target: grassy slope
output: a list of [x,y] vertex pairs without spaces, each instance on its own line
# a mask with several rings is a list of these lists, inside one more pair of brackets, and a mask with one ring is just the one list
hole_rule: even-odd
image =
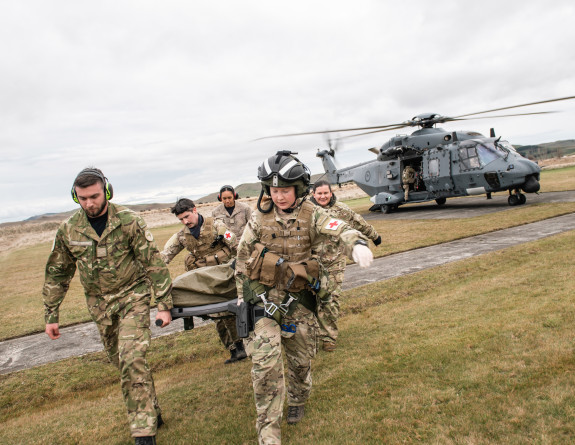
[[[575,232],[568,233],[350,291],[343,297],[340,346],[334,354],[321,353],[314,362],[314,388],[303,423],[284,429],[284,443],[344,444],[369,443],[514,444],[537,443],[571,443],[575,438],[575,364],[572,341],[575,331],[574,283],[571,270],[575,259]],[[0,443],[131,443],[125,419],[117,377],[102,352],[0,377]],[[248,362],[223,367],[224,355],[214,329],[200,329],[154,340],[150,357],[167,426],[157,436],[164,443],[255,443],[253,402]]]

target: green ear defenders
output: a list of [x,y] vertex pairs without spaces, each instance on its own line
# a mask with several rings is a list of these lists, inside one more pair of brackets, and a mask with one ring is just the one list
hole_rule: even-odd
[[[113,196],[113,189],[112,185],[108,182],[107,178],[102,174],[100,170],[93,168],[85,168],[77,175],[75,179],[73,185],[80,176],[92,176],[96,177],[102,181],[104,185],[104,189],[106,198],[106,200],[111,200]],[[71,189],[71,195],[74,202],[79,203],[75,188],[74,184]]]

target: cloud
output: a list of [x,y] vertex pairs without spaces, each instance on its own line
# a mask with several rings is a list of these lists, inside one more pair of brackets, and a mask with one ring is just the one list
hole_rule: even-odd
[[[291,148],[316,172],[322,171],[314,151],[326,145],[321,136],[249,142],[266,135],[401,122],[425,111],[454,115],[548,98],[575,94],[573,49],[575,8],[570,1],[543,2],[495,1],[464,3],[441,0],[402,2],[360,0],[352,4],[341,0],[312,2],[297,0],[281,4],[251,0],[211,2],[163,1],[84,2],[25,0],[3,4],[0,16],[0,102],[0,185],[20,191],[16,194],[3,193],[0,221],[71,208],[66,197],[75,174],[88,165],[100,166],[113,182],[118,198],[137,199],[185,192],[196,195],[212,193],[223,183],[255,182],[258,163],[278,149]],[[573,104],[553,104],[548,108],[565,111],[549,117],[455,123],[485,132],[495,125],[515,143],[547,142],[551,138],[572,138]],[[382,144],[391,135],[385,134],[346,143],[341,163],[372,159],[365,148]]]

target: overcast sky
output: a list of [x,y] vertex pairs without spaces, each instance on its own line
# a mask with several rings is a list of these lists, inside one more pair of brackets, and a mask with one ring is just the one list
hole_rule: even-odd
[[[425,112],[455,115],[575,94],[575,4],[572,0],[394,1],[381,0],[279,1],[101,0],[20,0],[1,3],[0,10],[0,180],[1,188],[0,222],[25,219],[33,215],[74,209],[69,193],[73,179],[84,166],[100,167],[114,186],[116,203],[171,202],[177,197],[198,197],[218,190],[221,185],[257,181],[257,166],[278,149],[294,149],[315,174],[322,171],[315,150],[326,147],[321,135],[249,142],[255,138],[282,133],[398,123]],[[490,127],[515,145],[575,139],[575,100],[518,109],[525,112],[556,110],[562,112],[551,115],[474,121],[442,125],[446,128],[476,130],[488,135]],[[396,133],[390,132],[346,143],[338,163],[345,165],[374,158],[366,149],[383,143]]]

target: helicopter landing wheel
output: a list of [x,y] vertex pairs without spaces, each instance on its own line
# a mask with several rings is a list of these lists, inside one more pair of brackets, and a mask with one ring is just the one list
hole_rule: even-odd
[[440,198],[435,199],[435,201],[437,204],[437,205],[441,206],[445,204],[446,202],[446,198],[444,197]]
[[520,204],[520,199],[517,195],[513,194],[511,194],[508,198],[508,204],[511,206],[515,206]]
[[391,212],[392,210],[392,206],[390,205],[381,205],[381,211],[383,214],[387,214]]
[[526,203],[526,196],[524,194],[520,193],[517,194],[517,195],[519,199],[519,205],[522,205]]

